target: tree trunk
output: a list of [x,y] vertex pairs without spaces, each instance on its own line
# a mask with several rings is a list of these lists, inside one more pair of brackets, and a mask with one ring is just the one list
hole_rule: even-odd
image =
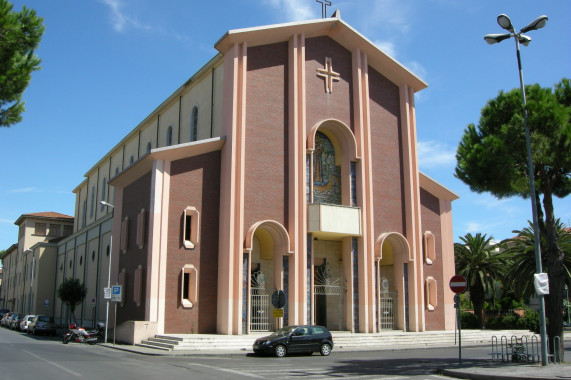
[[474,307],[474,313],[477,317],[479,329],[483,329],[483,306],[485,294],[484,290],[483,285],[479,276],[476,276],[474,283],[470,287],[470,296],[472,303]]
[[546,314],[548,319],[547,330],[549,341],[550,352],[554,355],[554,338],[559,336],[559,351],[562,357],[564,353],[563,338],[563,292],[565,280],[565,274],[563,268],[564,254],[558,244],[558,239],[555,219],[554,215],[551,190],[549,180],[543,180],[543,202],[545,213],[546,245],[545,259],[546,263],[546,269],[549,279],[549,295],[545,296]]

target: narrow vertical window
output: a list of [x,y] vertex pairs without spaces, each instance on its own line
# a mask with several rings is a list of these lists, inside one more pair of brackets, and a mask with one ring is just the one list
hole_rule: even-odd
[[170,146],[172,145],[173,131],[172,125],[169,125],[169,126],[167,130],[166,137],[166,146]]
[[183,217],[183,243],[186,249],[194,249],[199,241],[199,212],[193,207],[188,207],[184,210]]
[[129,166],[133,165],[134,161],[134,157],[135,156],[131,155],[129,161]]
[[94,214],[95,204],[95,186],[93,186],[92,189],[91,197],[90,210],[90,218],[93,218]]
[[190,125],[190,141],[197,141],[198,139],[198,107],[194,106],[192,111]]
[[437,306],[437,282],[432,276],[426,277],[425,288],[426,309],[430,311],[434,311]]
[[142,289],[143,270],[142,265],[138,265],[137,269],[135,270],[134,277],[134,292],[133,299],[137,307],[141,306],[142,296]]
[[83,204],[82,221],[82,227],[85,227],[86,223],[87,213],[87,199],[84,199]]
[[311,202],[311,155],[307,153],[306,158],[306,200],[309,205]]
[[[101,201],[105,201],[106,199],[107,181],[106,177],[103,178],[101,193]],[[101,204],[100,209],[100,211],[104,211],[105,207],[103,204]]]
[[435,255],[436,255],[435,250],[435,237],[430,231],[426,231],[424,234],[424,248],[425,260],[426,264],[432,264],[436,258]]
[[356,207],[357,205],[357,199],[356,178],[356,162],[350,162],[351,178],[351,206]]
[[129,221],[129,217],[124,217],[126,218],[122,221],[121,228],[120,248],[123,253],[127,253],[126,252],[128,248],[128,243]]
[[149,141],[147,144],[146,148],[146,152],[149,153],[151,152],[152,147],[152,143]]
[[145,237],[145,209],[141,209],[141,210],[138,215],[137,220],[137,230],[136,243],[139,249],[143,249]]
[[182,267],[181,273],[181,303],[184,308],[192,308],[197,301],[198,295],[198,271],[193,265],[187,264]]

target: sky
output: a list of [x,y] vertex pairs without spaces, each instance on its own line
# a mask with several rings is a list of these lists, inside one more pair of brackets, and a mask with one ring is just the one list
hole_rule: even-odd
[[[155,0],[11,0],[16,11],[25,5],[44,18],[46,30],[36,54],[42,59],[42,69],[33,73],[31,82],[24,95],[26,110],[20,123],[9,128],[0,128],[0,251],[17,242],[17,227],[13,224],[21,214],[50,211],[73,215],[75,202],[73,191],[83,180],[86,172],[163,101],[217,53],[213,45],[228,30],[321,18],[321,5],[314,0],[235,0],[231,1]],[[504,33],[495,20],[500,13],[508,14],[517,31],[543,13],[550,18],[545,28],[527,33],[533,41],[521,51],[525,83],[551,87],[565,77],[571,77],[571,59],[571,1],[491,0],[333,0],[327,11],[328,17],[338,8],[343,19],[380,48],[412,71],[430,85],[415,95],[420,170],[460,196],[452,205],[455,242],[466,233],[484,233],[499,240],[514,236],[512,231],[526,227],[531,217],[531,202],[519,198],[497,199],[489,194],[476,194],[454,176],[456,150],[466,125],[478,122],[482,107],[502,90],[508,91],[519,86],[515,45],[511,39],[495,45],[487,45],[482,37],[489,33]],[[571,198],[555,199],[555,214],[567,225],[571,224]]]

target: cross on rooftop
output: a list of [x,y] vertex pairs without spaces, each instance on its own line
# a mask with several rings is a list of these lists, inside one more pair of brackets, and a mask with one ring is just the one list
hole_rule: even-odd
[[316,2],[320,3],[322,8],[322,18],[326,18],[327,17],[326,15],[327,11],[326,13],[327,6],[331,6],[332,5],[331,1],[327,0],[316,0]]

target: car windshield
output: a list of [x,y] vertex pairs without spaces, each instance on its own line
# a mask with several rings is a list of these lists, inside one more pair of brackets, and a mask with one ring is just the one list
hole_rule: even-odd
[[273,337],[279,337],[288,335],[290,332],[296,328],[296,326],[290,326],[286,327],[279,329],[270,335]]
[[38,316],[38,321],[47,322],[51,322],[52,320],[52,318],[48,316],[40,316],[39,318]]

